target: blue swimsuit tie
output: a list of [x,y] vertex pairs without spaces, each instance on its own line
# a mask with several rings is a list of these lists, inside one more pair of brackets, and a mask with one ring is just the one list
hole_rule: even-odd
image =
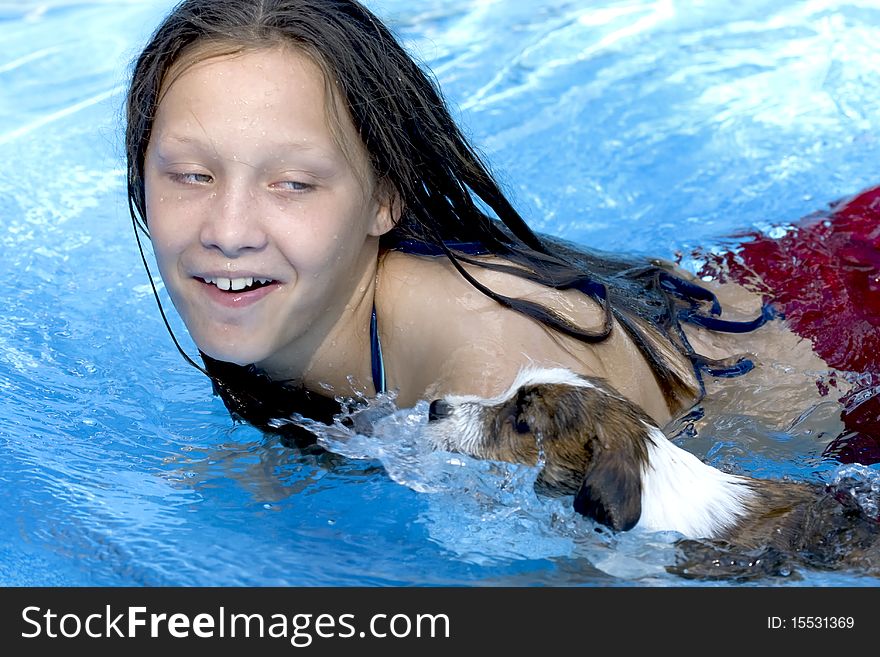
[[[377,394],[387,392],[384,363],[380,338],[378,333],[376,309],[374,303],[372,311],[370,327],[371,355],[371,366],[373,383]],[[401,240],[392,248],[407,253],[428,256],[440,256],[445,253],[439,246],[416,240]],[[475,242],[448,241],[444,243],[450,247],[472,255],[482,255],[489,252],[480,244]]]
[[375,305],[373,305],[370,326],[371,356],[371,361],[372,377],[375,389],[377,394],[386,392],[385,370],[380,338],[378,333],[377,320]]

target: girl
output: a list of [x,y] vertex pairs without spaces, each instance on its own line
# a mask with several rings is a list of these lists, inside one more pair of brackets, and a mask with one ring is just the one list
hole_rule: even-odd
[[[721,317],[719,297],[667,263],[588,252],[530,230],[454,123],[438,89],[376,17],[354,0],[183,0],[160,25],[136,61],[127,100],[128,198],[135,227],[150,238],[165,286],[200,351],[203,368],[231,413],[268,431],[271,420],[297,412],[327,422],[339,408],[336,400],[394,390],[398,406],[446,394],[495,395],[528,363],[565,367],[603,378],[661,424],[695,403],[703,393],[702,373],[738,375],[753,367],[752,359],[731,356],[739,347],[722,336],[757,331],[774,313],[731,285],[725,308],[743,312],[734,322]],[[292,440],[311,439],[301,428],[283,425]],[[777,348],[789,351],[798,340],[783,338]],[[789,335],[775,321],[776,335]]]

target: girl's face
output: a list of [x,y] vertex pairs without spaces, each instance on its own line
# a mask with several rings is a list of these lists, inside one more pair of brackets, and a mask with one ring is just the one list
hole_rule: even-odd
[[388,202],[378,196],[362,144],[343,107],[338,111],[346,153],[338,145],[327,118],[324,77],[311,59],[290,49],[276,48],[210,58],[188,67],[163,90],[145,157],[146,217],[162,280],[198,347],[213,358],[240,364],[256,363],[271,371],[304,356],[305,345],[312,344],[344,317],[376,266],[378,236],[393,227]]

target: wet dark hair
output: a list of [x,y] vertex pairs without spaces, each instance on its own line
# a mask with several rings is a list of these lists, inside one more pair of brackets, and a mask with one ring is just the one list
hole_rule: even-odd
[[[534,318],[549,328],[585,342],[599,342],[609,337],[615,318],[637,344],[651,366],[673,413],[702,393],[701,370],[728,374],[748,367],[744,362],[717,363],[694,353],[681,328],[681,322],[692,322],[720,330],[749,330],[765,319],[739,326],[719,320],[720,307],[713,294],[676,274],[672,266],[662,262],[593,252],[555,238],[534,233],[506,197],[488,169],[453,120],[436,83],[403,48],[387,27],[366,8],[354,0],[185,0],[177,5],[159,26],[135,62],[127,98],[126,142],[129,204],[135,229],[147,235],[144,177],[145,154],[165,77],[178,59],[203,45],[227,48],[226,52],[288,45],[310,56],[324,73],[326,86],[341,100],[364,145],[377,182],[393,192],[401,214],[394,229],[382,237],[381,248],[390,249],[404,242],[420,244],[445,256],[474,287],[502,305]],[[201,353],[204,369],[181,352],[212,379],[216,390],[232,414],[267,430],[271,420],[297,411],[319,420],[329,420],[338,405],[289,382],[273,382],[253,368],[219,362]],[[461,263],[508,272],[559,290],[578,289],[603,307],[605,322],[599,331],[587,331],[538,303],[501,295],[478,282]],[[692,373],[675,369],[659,344],[667,340],[692,363],[701,390],[694,391]],[[470,256],[455,243],[468,243],[501,257],[490,262]]]

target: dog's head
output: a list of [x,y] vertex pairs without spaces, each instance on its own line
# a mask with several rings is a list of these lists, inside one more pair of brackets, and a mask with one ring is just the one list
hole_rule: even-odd
[[575,494],[574,509],[580,513],[616,530],[628,530],[636,525],[641,515],[642,477],[648,463],[651,420],[635,406],[599,379],[584,377],[564,369],[528,368],[521,371],[508,390],[495,398],[487,399],[470,396],[450,396],[435,400],[430,405],[427,433],[436,447],[480,458],[543,466],[537,484],[544,493]]

